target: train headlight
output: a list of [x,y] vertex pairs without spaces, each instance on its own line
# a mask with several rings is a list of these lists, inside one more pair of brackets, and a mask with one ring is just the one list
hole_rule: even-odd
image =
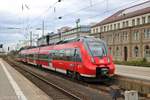
[[107,59],[108,63],[110,63],[110,58],[108,56]]
[[94,63],[95,62],[93,57],[92,59],[91,57],[91,62]]

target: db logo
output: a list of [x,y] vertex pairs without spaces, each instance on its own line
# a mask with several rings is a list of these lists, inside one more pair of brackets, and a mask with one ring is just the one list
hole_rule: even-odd
[[104,60],[99,60],[99,63],[104,63]]

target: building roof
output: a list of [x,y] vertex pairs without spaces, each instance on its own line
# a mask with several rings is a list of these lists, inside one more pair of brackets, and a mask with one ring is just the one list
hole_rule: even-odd
[[[90,25],[81,25],[77,28],[89,28],[90,30]],[[63,33],[68,32],[74,30],[78,29],[76,28],[78,27],[73,27],[75,28],[72,28],[63,32]]]
[[143,3],[127,8],[126,8],[117,12],[111,16],[94,25],[92,27],[98,26],[114,22],[129,18],[145,14],[150,13],[150,1],[148,1]]

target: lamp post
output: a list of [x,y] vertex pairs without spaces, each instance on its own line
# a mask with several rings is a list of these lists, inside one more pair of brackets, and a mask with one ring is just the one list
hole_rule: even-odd
[[78,31],[80,21],[79,17],[76,21],[77,33],[77,34],[78,39],[80,35]]
[[[62,39],[62,31],[60,30],[58,30],[59,34],[60,42]],[[60,15],[58,18],[59,20],[63,18],[61,17]]]

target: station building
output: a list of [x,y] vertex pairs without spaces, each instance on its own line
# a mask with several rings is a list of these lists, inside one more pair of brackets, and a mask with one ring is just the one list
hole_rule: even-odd
[[62,32],[62,40],[75,37],[81,36],[85,36],[89,35],[90,31],[90,26],[86,25],[82,25],[82,26],[77,27],[79,28],[73,28],[69,30]]
[[91,27],[91,31],[90,35],[100,38],[106,41],[109,47],[111,53],[115,61],[126,61],[137,60],[141,60],[144,58],[146,58],[149,62],[150,60],[150,1],[148,1],[122,10],[121,10],[117,12],[111,16],[96,24]]
[[72,28],[68,28],[64,30],[64,27],[62,30],[58,30],[58,33],[51,33],[38,39],[37,44],[39,45],[37,46],[43,45],[47,45],[54,44],[62,40],[68,39],[75,38],[78,36],[86,36],[90,34],[90,26],[86,25],[82,25],[80,26],[77,28],[78,27]]

